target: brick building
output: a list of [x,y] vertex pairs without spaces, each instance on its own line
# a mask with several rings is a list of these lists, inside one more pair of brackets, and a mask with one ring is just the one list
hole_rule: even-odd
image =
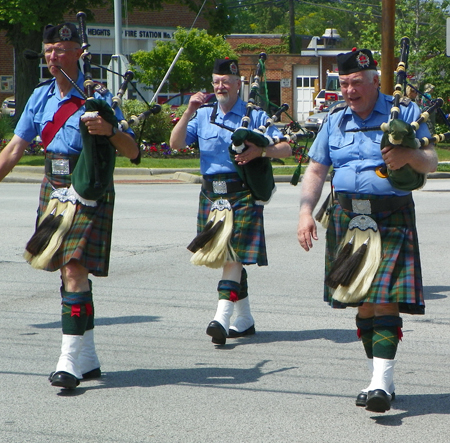
[[[295,120],[303,121],[313,108],[313,96],[323,86],[326,76],[326,71],[334,68],[335,56],[339,51],[325,51],[326,45],[317,37],[302,37],[300,54],[271,53],[280,51],[284,42],[282,35],[235,34],[225,37],[233,49],[240,55],[239,62],[245,86],[243,96],[245,100],[248,96],[248,87],[256,68],[260,52],[267,52],[266,69],[266,77],[270,101],[278,106],[286,102],[290,108],[288,112]],[[162,11],[140,11],[128,14],[122,20],[122,52],[126,57],[139,50],[151,50],[158,40],[169,40],[178,26],[190,28],[196,15],[185,6],[166,4]],[[107,67],[115,50],[115,38],[114,13],[105,9],[94,9],[95,23],[87,23],[87,31],[93,63]],[[6,41],[5,32],[0,31],[0,102],[14,94],[13,49]],[[92,73],[95,80],[109,83],[107,72],[93,65]],[[138,85],[139,90],[147,100],[151,99],[153,93]],[[207,29],[208,23],[200,17],[196,22],[196,28]],[[45,63],[41,63],[41,79],[49,78]],[[66,15],[65,20],[76,23],[76,15]],[[128,98],[137,98],[130,87]],[[114,85],[111,90],[116,90]]]

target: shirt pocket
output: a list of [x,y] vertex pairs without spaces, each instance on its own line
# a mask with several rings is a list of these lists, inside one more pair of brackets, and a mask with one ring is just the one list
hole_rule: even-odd
[[219,148],[220,140],[218,134],[199,134],[198,137],[199,144],[200,148],[202,151],[213,152],[217,151]]
[[355,133],[345,133],[331,134],[329,138],[330,157],[332,161],[334,167],[339,167],[348,162],[354,159],[358,159],[358,151],[355,145]]

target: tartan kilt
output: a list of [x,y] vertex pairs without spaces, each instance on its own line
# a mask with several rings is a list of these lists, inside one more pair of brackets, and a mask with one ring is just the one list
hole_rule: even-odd
[[[382,242],[382,260],[364,302],[381,304],[382,303],[399,303],[400,312],[412,314],[424,314],[425,306],[423,295],[422,275],[417,231],[416,226],[414,202],[393,212],[388,211],[369,215],[377,222]],[[345,236],[350,220],[358,214],[342,209],[341,205],[337,204],[330,209],[330,220],[326,235],[326,248],[325,271],[327,275],[336,256],[340,244]],[[325,284],[324,295],[324,300],[334,308],[344,308],[348,306],[357,306],[362,303],[352,304],[345,304],[332,299],[332,290]],[[376,199],[376,196],[363,194],[344,194],[347,198],[358,199]]]
[[[215,194],[217,193],[202,190],[199,197],[199,208],[197,220],[197,234],[202,231],[206,223],[213,201],[223,198],[229,201],[232,207],[233,215],[233,230],[231,238],[231,244],[241,263],[245,265],[254,264],[258,264],[258,266],[268,266],[263,219],[263,215],[264,205],[255,205],[255,200],[252,196],[249,190],[230,194]],[[230,177],[230,174],[218,174],[214,176],[214,180],[225,180]]]
[[[80,265],[88,269],[90,273],[96,276],[108,276],[113,215],[115,193],[112,180],[104,196],[98,200],[96,207],[90,207],[78,203],[71,228],[64,238],[62,244],[49,263],[45,270],[53,272],[59,269],[73,259],[78,261]],[[45,212],[50,200],[50,195],[54,188],[69,187],[71,183],[71,175],[46,175],[41,185],[37,220]]]

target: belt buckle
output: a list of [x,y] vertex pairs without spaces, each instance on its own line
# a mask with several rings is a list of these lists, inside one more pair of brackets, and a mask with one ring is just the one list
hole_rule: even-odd
[[52,170],[52,174],[55,175],[69,175],[70,173],[69,159],[53,159],[51,160]]
[[217,180],[219,181],[212,181],[213,191],[214,193],[219,194],[226,194],[227,192],[227,186],[226,182],[222,180]]
[[370,200],[366,200],[352,199],[352,212],[360,214],[370,215],[372,213]]

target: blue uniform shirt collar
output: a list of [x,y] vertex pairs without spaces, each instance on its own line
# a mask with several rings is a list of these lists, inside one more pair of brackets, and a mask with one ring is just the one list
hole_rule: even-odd
[[[76,96],[80,98],[85,98],[79,93],[80,92],[73,87],[72,88],[67,95],[63,98],[60,97],[59,90],[57,83],[55,78],[53,78],[53,83],[52,87],[49,88],[48,92],[48,96],[52,96],[54,95],[58,97],[61,101],[69,100],[72,96]],[[82,72],[78,70],[78,77],[76,83],[78,87],[82,90],[84,90],[84,76]]]
[[[392,106],[393,99],[392,96],[388,96],[378,91],[378,97],[374,107],[372,111],[369,116],[365,119],[360,119],[363,121],[370,120],[375,113],[385,115],[390,115],[390,110]],[[345,110],[345,115],[352,116],[353,112],[348,105]]]

